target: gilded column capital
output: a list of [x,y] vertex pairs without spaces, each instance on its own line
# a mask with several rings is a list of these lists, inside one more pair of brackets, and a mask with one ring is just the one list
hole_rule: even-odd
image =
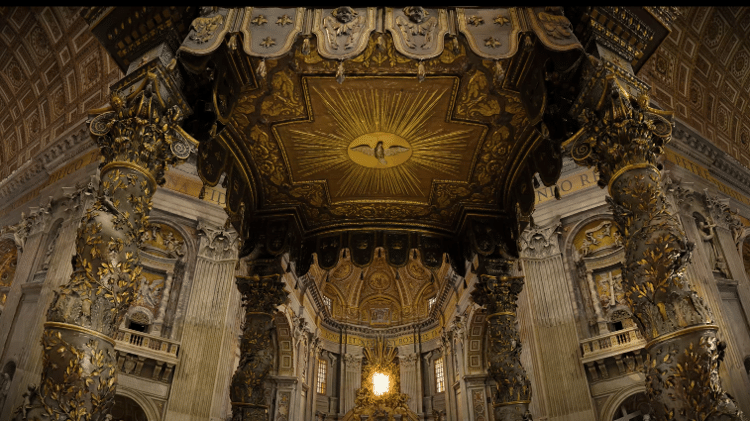
[[169,165],[177,164],[186,159],[197,142],[180,127],[184,118],[192,112],[172,74],[175,70],[167,67],[158,60],[154,60],[130,74],[113,86],[108,106],[90,111],[92,118],[88,121],[90,134],[100,148],[105,164],[101,172],[104,173],[113,168],[129,168],[144,174],[151,184],[151,190],[164,183],[164,174]]
[[663,146],[672,138],[672,113],[651,108],[647,94],[648,87],[637,79],[611,63],[588,56],[582,67],[582,76],[581,89],[568,114],[578,122],[581,128],[565,141],[564,146],[570,149],[573,159],[580,165],[595,167],[599,173],[599,185],[610,185],[627,170],[637,168],[657,168],[657,157],[663,153]]
[[497,275],[493,275],[479,274],[480,280],[472,293],[472,297],[475,303],[484,307],[490,317],[495,314],[510,314],[515,315],[517,306],[516,302],[519,294],[523,288],[523,276]]

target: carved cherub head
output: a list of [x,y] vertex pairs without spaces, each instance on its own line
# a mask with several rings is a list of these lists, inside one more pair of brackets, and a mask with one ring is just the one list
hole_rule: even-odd
[[412,21],[418,24],[423,22],[430,13],[421,6],[408,6],[403,9],[405,15]]
[[117,93],[116,91],[111,93],[110,98],[110,103],[112,107],[115,111],[118,111],[124,107],[124,99],[122,95],[118,92]]
[[343,6],[333,10],[331,13],[339,22],[344,23],[348,23],[352,21],[358,14],[353,8],[347,6]]

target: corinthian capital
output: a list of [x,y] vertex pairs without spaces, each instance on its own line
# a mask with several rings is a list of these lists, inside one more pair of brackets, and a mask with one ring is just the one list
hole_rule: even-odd
[[89,129],[93,138],[100,148],[106,164],[117,162],[121,165],[125,163],[149,176],[159,186],[164,183],[164,175],[168,166],[182,161],[188,157],[192,148],[197,142],[180,127],[182,120],[193,111],[188,107],[172,75],[174,71],[167,68],[157,60],[129,75],[112,87],[109,106],[89,112],[94,116],[89,122]]
[[523,257],[532,258],[542,258],[552,256],[560,253],[559,244],[559,236],[561,225],[559,220],[546,226],[540,227],[530,225],[521,233],[521,237],[519,241],[519,251]]
[[234,229],[225,229],[224,227],[214,226],[199,220],[198,228],[198,232],[201,239],[199,247],[198,255],[205,258],[213,260],[234,260],[238,258],[239,239],[238,235]]
[[563,144],[571,150],[573,160],[582,165],[596,167],[599,172],[599,184],[603,186],[608,184],[626,169],[635,166],[657,166],[657,157],[662,154],[664,145],[672,138],[672,113],[650,108],[647,93],[647,86],[610,63],[590,57],[584,64],[581,91],[568,114],[579,121],[580,129]]

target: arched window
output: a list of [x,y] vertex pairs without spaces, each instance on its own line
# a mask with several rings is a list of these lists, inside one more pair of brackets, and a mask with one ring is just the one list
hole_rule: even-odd
[[143,408],[136,402],[132,399],[124,396],[116,395],[113,405],[110,412],[113,420],[124,421],[149,421]]
[[147,333],[151,322],[149,316],[145,312],[141,311],[137,311],[132,313],[128,319],[128,323],[127,328],[135,331]]
[[622,402],[613,415],[612,421],[650,421],[650,407],[645,393],[641,392],[630,396]]

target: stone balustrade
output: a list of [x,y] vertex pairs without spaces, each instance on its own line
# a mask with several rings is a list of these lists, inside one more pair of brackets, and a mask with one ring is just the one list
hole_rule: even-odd
[[581,342],[582,354],[582,362],[584,363],[607,358],[644,348],[646,344],[646,342],[638,328],[633,327],[582,340]]
[[176,364],[178,360],[180,343],[172,340],[124,328],[122,328],[117,332],[115,349],[119,351],[133,354],[172,364]]

